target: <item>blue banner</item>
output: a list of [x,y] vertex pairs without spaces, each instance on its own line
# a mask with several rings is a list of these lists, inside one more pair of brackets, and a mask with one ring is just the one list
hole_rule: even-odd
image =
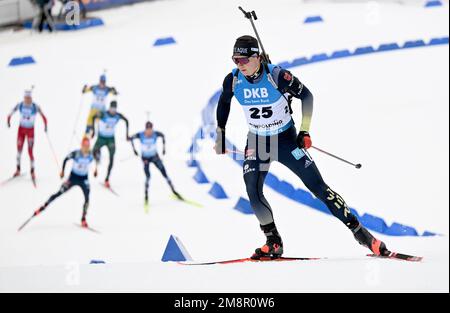
[[82,0],[83,3],[88,11],[97,10],[127,4],[132,4],[134,3],[147,1],[149,0]]

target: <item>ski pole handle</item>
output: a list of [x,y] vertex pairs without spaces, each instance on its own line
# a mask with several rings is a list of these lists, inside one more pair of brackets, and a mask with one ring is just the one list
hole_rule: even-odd
[[247,19],[251,19],[252,17],[251,13],[250,12],[246,12],[240,5],[238,8],[241,12],[242,10],[242,12]]
[[311,147],[318,151],[329,156],[339,160],[347,164],[351,165],[357,169],[359,169],[363,166],[360,163],[356,164],[353,163],[344,159],[333,154],[323,150],[317,147],[313,146]]

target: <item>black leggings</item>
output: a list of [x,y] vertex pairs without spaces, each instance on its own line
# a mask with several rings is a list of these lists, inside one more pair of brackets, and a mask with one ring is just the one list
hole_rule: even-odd
[[144,170],[146,177],[145,190],[145,194],[147,197],[148,193],[149,184],[151,176],[150,171],[150,164],[153,163],[161,173],[166,180],[170,187],[173,192],[175,191],[172,183],[170,179],[167,174],[166,170],[162,161],[159,156],[160,155],[155,155],[155,156],[147,158],[142,156],[142,160],[144,165]]
[[73,187],[77,186],[81,188],[83,192],[85,200],[83,208],[83,214],[82,219],[85,219],[87,212],[89,204],[90,185],[87,176],[79,176],[72,173],[68,180],[64,182],[59,191],[51,196],[45,204],[43,210],[47,208],[47,206],[63,194],[65,193]]
[[51,14],[51,6],[47,6],[49,5],[47,3],[46,5],[40,8],[39,19],[38,28],[39,32],[42,32],[43,31],[45,22],[47,22],[48,27],[50,32],[54,31],[53,26],[53,20]]
[[263,193],[263,188],[264,182],[270,167],[271,162],[277,161],[289,168],[294,173],[298,176],[309,190],[319,199],[324,202],[333,215],[338,218],[349,227],[357,223],[357,219],[350,211],[344,200],[325,183],[319,171],[314,162],[306,150],[298,148],[296,141],[297,132],[294,126],[277,136],[265,137],[259,136],[249,133],[246,150],[246,158],[243,166],[245,183],[250,202],[261,225],[267,225],[274,222],[273,212]]
[[99,163],[101,156],[101,150],[105,145],[108,149],[109,155],[109,163],[105,180],[108,182],[114,165],[114,158],[116,149],[115,140],[114,138],[107,138],[101,137],[99,136],[94,146],[93,152],[96,162]]

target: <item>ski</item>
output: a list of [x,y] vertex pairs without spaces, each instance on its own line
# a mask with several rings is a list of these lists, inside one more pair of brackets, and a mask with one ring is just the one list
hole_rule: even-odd
[[108,190],[113,194],[118,197],[120,197],[120,195],[114,190],[110,187],[106,186],[104,183],[100,183],[100,185],[104,187],[104,188]]
[[394,252],[390,252],[390,254],[386,256],[380,256],[373,254],[368,254],[367,256],[375,258],[386,259],[394,259],[407,261],[414,262],[421,262],[423,259],[423,257],[408,255]]
[[102,234],[99,231],[93,228],[89,227],[85,227],[79,224],[75,223],[73,224],[78,227],[92,232],[98,234]]
[[16,176],[13,176],[1,182],[0,183],[0,187],[1,187],[19,178],[24,176],[26,174],[24,173],[22,174],[20,174]]
[[189,200],[182,197],[180,195],[172,194],[172,199],[180,201],[185,203],[199,208],[203,208],[203,205],[194,201]]
[[204,265],[214,265],[218,264],[219,265],[234,264],[251,262],[255,263],[268,262],[287,262],[300,261],[321,260],[326,258],[297,257],[286,257],[272,258],[268,257],[266,258],[254,259],[250,258],[246,258],[230,260],[219,261],[205,262],[193,262],[189,261],[183,262],[178,262],[178,264],[183,265],[189,266]]

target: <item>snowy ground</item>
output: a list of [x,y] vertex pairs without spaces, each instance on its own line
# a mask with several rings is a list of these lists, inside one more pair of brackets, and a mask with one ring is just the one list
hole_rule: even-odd
[[[104,20],[106,26],[78,32],[38,35],[25,31],[0,31],[0,121],[0,182],[14,171],[17,115],[10,130],[3,125],[9,110],[20,100],[24,89],[35,84],[34,98],[49,118],[49,137],[55,148],[59,161],[79,143],[91,97],[82,98],[80,92],[84,83],[95,83],[103,70],[107,69],[108,82],[119,90],[119,110],[130,119],[132,133],[143,129],[147,110],[156,128],[167,134],[168,153],[164,160],[175,185],[187,197],[203,204],[202,209],[171,200],[168,186],[153,168],[150,213],[146,215],[142,206],[144,176],[138,159],[133,157],[121,125],[118,132],[116,163],[111,182],[121,197],[116,197],[99,186],[106,167],[106,158],[98,180],[92,178],[92,195],[89,220],[102,234],[89,233],[74,226],[81,216],[82,195],[78,190],[65,195],[21,233],[15,232],[18,226],[60,186],[58,170],[39,120],[37,124],[36,161],[39,188],[35,191],[27,176],[0,188],[0,291],[324,291],[449,291],[448,92],[448,45],[370,55],[310,65],[292,70],[314,93],[316,102],[311,134],[316,145],[363,163],[363,170],[356,171],[317,153],[312,153],[325,179],[359,212],[382,216],[389,223],[395,221],[445,235],[431,238],[396,238],[379,235],[392,249],[426,257],[420,264],[365,258],[366,250],[357,245],[348,231],[337,220],[294,202],[266,187],[266,194],[273,207],[289,256],[327,257],[327,260],[284,264],[248,264],[202,267],[186,267],[159,262],[170,234],[178,235],[195,260],[231,259],[248,256],[264,240],[254,216],[245,216],[232,210],[238,198],[246,195],[240,167],[227,157],[218,157],[212,154],[212,141],[203,141],[200,156],[204,170],[212,181],[219,181],[230,196],[230,200],[216,200],[207,194],[209,187],[196,184],[192,178],[195,170],[185,166],[191,137],[201,124],[201,111],[233,66],[230,60],[231,49],[236,37],[252,30],[236,8],[238,4],[258,11],[258,26],[274,63],[319,53],[383,43],[448,36],[448,7],[425,9],[418,5],[385,4],[374,8],[365,4],[303,4],[298,1],[239,1],[174,0],[139,4],[95,13]],[[242,149],[246,132],[240,107],[233,105],[229,129],[230,139]],[[11,57],[32,55],[38,64],[14,68],[6,67]],[[298,188],[303,185],[290,173],[276,164],[272,171]],[[174,35],[178,45],[153,48],[154,39]],[[325,24],[302,25],[304,17],[318,14],[324,16]],[[74,141],[70,144],[79,104],[83,106]],[[88,265],[92,259],[104,260],[107,265]],[[24,169],[29,166],[24,152]]]

